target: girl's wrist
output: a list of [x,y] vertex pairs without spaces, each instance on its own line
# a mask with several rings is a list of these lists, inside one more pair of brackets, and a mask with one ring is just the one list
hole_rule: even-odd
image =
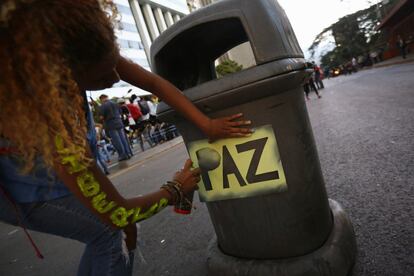
[[169,201],[170,205],[173,205],[181,201],[184,195],[181,183],[175,180],[171,180],[173,181],[166,181],[168,182],[159,188],[169,194]]
[[169,205],[173,205],[174,199],[172,194],[167,190],[161,187],[160,190],[161,194],[162,192],[162,197],[167,199],[169,204]]
[[212,126],[212,119],[208,118],[199,126],[199,127],[204,134],[208,137],[210,138],[211,134]]
[[208,135],[210,131],[212,119],[207,116],[200,111],[198,109],[197,112],[199,114],[194,114],[194,116],[187,118],[190,119],[204,134]]

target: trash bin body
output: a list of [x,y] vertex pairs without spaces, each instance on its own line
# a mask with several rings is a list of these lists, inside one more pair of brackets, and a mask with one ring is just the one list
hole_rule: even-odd
[[[305,255],[319,248],[329,236],[333,222],[310,123],[303,95],[302,84],[307,73],[302,53],[284,12],[277,2],[272,0],[228,0],[216,3],[187,16],[170,28],[155,41],[151,48],[151,59],[153,71],[176,85],[203,112],[213,118],[235,114],[241,112],[254,123],[252,127],[271,126],[277,140],[278,148],[286,179],[287,190],[249,197],[206,202],[215,231],[219,247],[223,253],[237,257],[256,259],[275,259]],[[233,47],[247,41],[251,43],[257,66],[217,79],[214,70],[214,60]],[[158,108],[158,115],[161,120],[176,124],[187,146],[192,142],[207,138],[204,134],[190,122],[186,120],[162,102]]]

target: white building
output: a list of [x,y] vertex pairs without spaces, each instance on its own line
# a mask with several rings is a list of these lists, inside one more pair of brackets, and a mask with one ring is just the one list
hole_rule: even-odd
[[[150,53],[150,47],[152,43],[165,29],[169,27],[179,20],[188,13],[188,8],[185,0],[114,0],[118,10],[120,21],[121,21],[115,32],[120,49],[121,55],[132,60],[149,71],[150,69],[149,61]],[[97,91],[92,91],[88,93],[94,98],[98,98],[102,94],[106,94],[110,97],[120,97],[127,96],[128,89],[133,89],[132,93],[139,95],[149,94],[148,92],[132,86],[120,80],[113,88]]]
[[193,11],[195,10],[213,3],[219,1],[217,0],[187,0],[187,4],[191,13]]

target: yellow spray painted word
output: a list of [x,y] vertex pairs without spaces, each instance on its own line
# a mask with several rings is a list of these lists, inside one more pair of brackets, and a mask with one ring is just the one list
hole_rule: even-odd
[[257,128],[255,132],[249,137],[243,138],[222,139],[210,144],[207,140],[200,140],[189,143],[188,150],[195,167],[200,167],[202,179],[199,185],[199,193],[201,201],[214,201],[228,199],[249,197],[288,190],[284,171],[275,135],[271,125],[266,125]]
[[[132,224],[150,217],[165,208],[168,204],[168,199],[163,198],[157,203],[148,208],[145,212],[141,212],[143,208],[139,207],[133,208],[129,210],[121,206],[117,206],[116,202],[106,200],[107,194],[101,190],[99,182],[95,178],[92,172],[88,171],[87,166],[76,149],[72,150],[64,147],[64,143],[62,137],[58,135],[55,139],[55,145],[60,158],[61,163],[68,166],[68,172],[71,174],[80,173],[77,177],[77,183],[80,190],[83,195],[88,198],[91,198],[92,207],[98,212],[102,214],[107,213],[113,210],[110,215],[111,222],[120,227],[125,227],[131,222]],[[132,219],[129,223],[128,219]]]

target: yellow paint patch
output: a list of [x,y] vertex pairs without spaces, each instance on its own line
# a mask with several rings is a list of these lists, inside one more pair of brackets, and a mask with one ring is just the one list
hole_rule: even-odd
[[202,171],[202,179],[198,185],[200,198],[201,201],[213,201],[237,198],[242,198],[284,191],[288,189],[275,135],[271,125],[266,125],[257,128],[255,132],[250,137],[226,139],[219,140],[213,143],[209,143],[208,140],[200,140],[192,142],[188,144],[188,149],[190,157],[195,167],[200,167]]

